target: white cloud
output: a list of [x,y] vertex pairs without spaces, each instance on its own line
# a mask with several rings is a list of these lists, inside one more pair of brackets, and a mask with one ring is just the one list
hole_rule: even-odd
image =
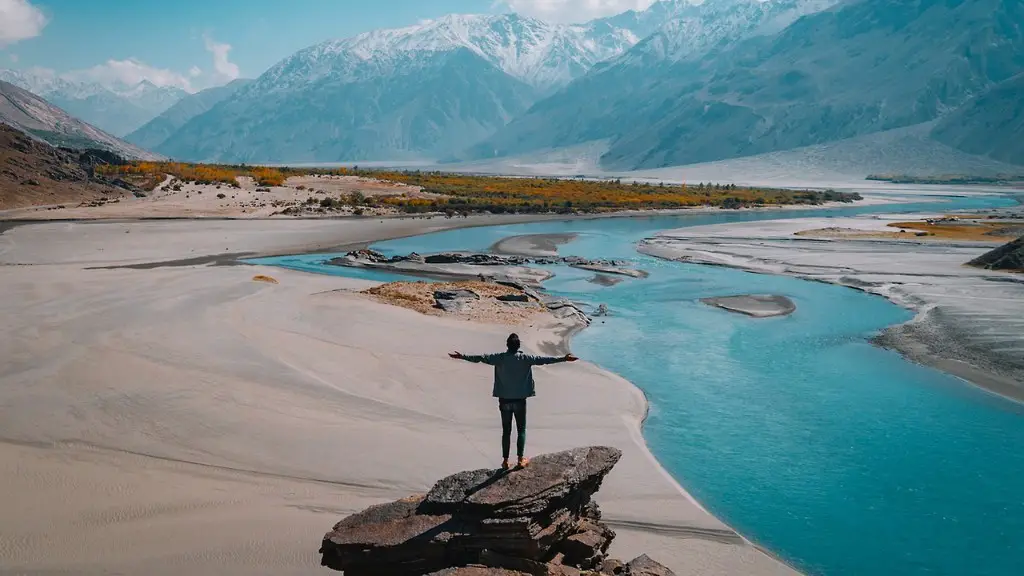
[[45,14],[26,0],[0,0],[0,48],[20,41],[40,35],[48,20]]
[[223,83],[229,82],[238,78],[240,74],[239,67],[234,63],[230,62],[229,55],[232,46],[225,43],[218,43],[208,36],[204,35],[204,40],[206,48],[213,56],[213,65],[215,72],[216,79]]
[[134,86],[143,81],[147,81],[159,87],[175,87],[192,92],[192,87],[188,78],[183,75],[173,71],[150,66],[134,58],[122,60],[109,60],[105,63],[88,69],[71,72],[63,75],[66,79],[81,81],[91,81],[110,88],[121,88]]
[[65,79],[95,82],[108,88],[121,89],[134,86],[143,81],[148,81],[159,87],[177,87],[191,93],[204,88],[221,85],[238,78],[240,74],[239,66],[229,60],[231,45],[217,42],[208,36],[203,36],[206,49],[212,56],[212,70],[208,71],[194,65],[184,73],[179,73],[172,70],[153,67],[135,58],[130,58],[123,60],[109,60],[105,63],[88,69],[70,72],[62,75]]
[[[115,91],[120,91],[133,88],[143,81],[147,81],[158,87],[176,87],[191,93],[210,87],[222,85],[240,77],[239,67],[229,59],[229,53],[232,48],[229,44],[219,43],[204,35],[205,48],[212,56],[212,68],[207,70],[193,64],[183,74],[173,70],[155,67],[133,57],[121,60],[112,59],[90,68],[59,73],[49,69],[36,68],[31,70],[35,76],[52,80],[59,78],[72,82],[93,83]],[[9,57],[13,63],[18,63],[18,56],[12,53]],[[1,5],[11,0],[0,0]]]
[[506,0],[499,2],[515,12],[547,21],[569,23],[583,22],[593,19],[618,14],[631,9],[640,10],[648,8],[656,0]]

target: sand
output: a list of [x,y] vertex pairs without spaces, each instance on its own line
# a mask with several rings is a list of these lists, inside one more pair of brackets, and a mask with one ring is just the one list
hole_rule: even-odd
[[555,257],[559,256],[558,247],[573,241],[578,235],[571,234],[533,234],[512,236],[499,241],[489,248],[492,252],[500,254],[519,255],[531,257]]
[[441,197],[441,195],[422,191],[422,187],[393,182],[387,182],[371,178],[352,176],[324,175],[293,176],[288,178],[285,183],[285,187],[297,188],[302,187],[310,191],[315,191],[328,194],[334,197],[351,194],[357,192],[367,196],[403,196],[428,199]]
[[720,297],[706,298],[700,299],[703,303],[732,312],[742,314],[756,318],[765,318],[792,314],[796,309],[795,305],[789,298],[779,295],[739,295]]
[[[670,259],[727,266],[762,273],[781,274],[847,286],[886,297],[918,313],[912,322],[886,330],[876,342],[898,350],[911,359],[947,371],[988,390],[1024,402],[1024,281],[1019,274],[982,270],[964,264],[992,249],[991,243],[956,240],[893,240],[860,238],[855,235],[836,238],[813,238],[797,235],[802,231],[832,228],[870,233],[892,229],[887,224],[909,220],[906,214],[838,218],[810,218],[739,224],[719,224],[668,231],[641,243],[640,252]],[[909,218],[921,220],[935,216],[920,214]]]
[[[77,223],[61,222],[9,227],[0,235],[0,315],[0,408],[0,571],[17,573],[274,574],[324,574],[316,554],[322,534],[343,516],[369,505],[424,490],[440,477],[462,469],[495,466],[500,432],[487,369],[447,359],[448,351],[486,352],[500,347],[510,327],[432,316],[377,302],[359,293],[373,283],[256,266],[228,266],[230,253],[283,253],[345,245],[439,229],[444,220],[330,221],[246,220]],[[537,369],[539,396],[531,402],[530,452],[534,454],[583,445],[609,444],[625,453],[598,496],[607,517],[620,534],[612,552],[626,558],[646,551],[682,575],[793,574],[788,568],[749,545],[687,497],[647,452],[639,430],[647,403],[630,383],[585,362]],[[529,350],[545,351],[562,344],[558,324],[547,315],[519,328]],[[277,279],[278,284],[252,280],[258,273]]]
[[816,238],[847,239],[878,239],[920,241],[935,240],[939,241],[960,240],[1000,244],[1024,235],[1024,222],[1017,220],[993,220],[985,216],[978,218],[939,222],[922,220],[893,222],[888,223],[885,229],[875,229],[830,227],[796,232],[797,236]]
[[[172,179],[168,178],[144,197],[124,196],[114,202],[98,205],[93,202],[66,202],[62,204],[30,207],[0,212],[0,217],[11,219],[48,220],[61,219],[172,218],[265,218],[276,215],[293,206],[303,207],[303,217],[353,215],[353,209],[347,206],[339,209],[321,210],[319,202],[327,198],[336,198],[358,192],[364,196],[405,196],[415,198],[433,198],[438,196],[426,193],[417,187],[352,176],[304,176],[288,178],[284,186],[261,187],[250,177],[238,177],[240,188],[222,184],[196,184],[180,182],[172,187]],[[367,215],[388,215],[394,213],[394,209],[362,207]]]

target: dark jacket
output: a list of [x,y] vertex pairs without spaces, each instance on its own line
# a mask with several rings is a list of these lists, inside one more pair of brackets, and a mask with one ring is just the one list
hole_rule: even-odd
[[494,397],[508,399],[522,399],[535,396],[535,385],[532,373],[532,367],[538,365],[547,365],[566,361],[564,357],[552,357],[538,356],[525,354],[521,351],[511,352],[505,352],[485,355],[463,356],[464,360],[476,363],[483,363],[494,366],[494,381],[492,393]]

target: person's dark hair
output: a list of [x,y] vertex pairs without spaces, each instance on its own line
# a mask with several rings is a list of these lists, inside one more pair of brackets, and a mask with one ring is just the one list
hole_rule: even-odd
[[521,345],[520,339],[518,335],[514,333],[509,335],[507,342],[507,346],[509,350],[514,352],[519,350]]

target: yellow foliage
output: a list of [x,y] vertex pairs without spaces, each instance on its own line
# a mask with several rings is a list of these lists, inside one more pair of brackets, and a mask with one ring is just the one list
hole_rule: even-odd
[[237,177],[251,176],[260,186],[282,186],[287,177],[280,169],[267,167],[230,166],[168,162],[136,162],[121,166],[108,165],[97,168],[102,174],[123,176],[136,175],[169,174],[183,181],[201,184],[225,184],[238,187]]
[[389,206],[401,211],[412,212],[446,211],[450,213],[487,211],[496,212],[595,212],[629,210],[682,208],[698,206],[717,206],[728,208],[785,204],[819,204],[825,201],[851,201],[859,198],[851,194],[791,190],[705,183],[674,185],[577,178],[498,177],[431,172],[372,171],[355,168],[319,169],[300,169],[237,165],[233,166],[162,162],[138,162],[122,166],[102,166],[98,170],[104,174],[157,182],[167,173],[183,181],[206,184],[223,183],[237,187],[239,176],[252,177],[260,186],[282,186],[289,176],[314,174],[327,175],[354,175],[420,187],[434,197],[418,198],[405,196],[369,197],[354,194],[340,200],[340,204]]

